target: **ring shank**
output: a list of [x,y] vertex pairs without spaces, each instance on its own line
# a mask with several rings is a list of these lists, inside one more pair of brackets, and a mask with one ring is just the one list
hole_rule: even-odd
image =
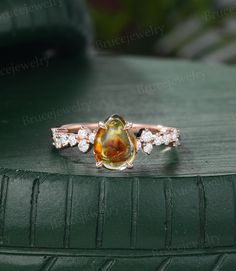
[[[77,133],[79,129],[80,129],[83,127],[87,128],[91,130],[95,130],[99,128],[98,123],[76,123],[72,124],[67,124],[62,126],[56,129],[59,131],[70,133]],[[135,133],[137,133],[142,129],[147,129],[153,132],[159,132],[163,130],[164,130],[168,132],[168,130],[170,131],[175,128],[171,127],[165,127],[161,125],[142,124],[135,124],[135,122],[132,126],[131,130]]]

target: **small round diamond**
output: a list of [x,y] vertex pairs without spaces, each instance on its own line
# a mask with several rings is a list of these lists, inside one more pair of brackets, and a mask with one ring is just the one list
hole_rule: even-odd
[[153,149],[153,145],[150,143],[147,144],[143,146],[143,151],[148,154],[150,154]]
[[178,136],[176,134],[172,134],[172,140],[174,141],[178,140]]
[[68,145],[69,141],[68,140],[68,136],[66,135],[55,135],[53,139],[54,139],[54,143],[55,147],[59,149]]
[[87,138],[88,134],[92,133],[91,132],[89,129],[81,128],[78,132],[78,136],[80,139],[84,139]]
[[163,142],[165,145],[169,145],[171,142],[171,135],[169,134],[165,135],[163,137]]
[[160,135],[157,134],[153,135],[153,143],[158,146],[162,144],[163,144],[163,137]]
[[93,144],[95,139],[96,133],[94,133],[94,132],[90,134],[89,137],[89,141],[92,145]]
[[147,143],[148,142],[152,141],[153,136],[152,132],[148,130],[144,130],[141,135],[141,139],[142,141]]
[[71,134],[70,136],[69,134],[69,140],[68,138],[70,146],[74,146],[79,142],[77,142],[75,134]]
[[81,140],[78,145],[79,150],[82,152],[87,152],[89,148],[89,143],[85,140]]
[[66,146],[68,143],[68,136],[66,135],[61,135],[60,139],[62,144],[62,146]]
[[171,136],[173,141],[177,141],[179,137],[178,130],[177,129],[173,129]]
[[62,146],[60,138],[56,137],[55,136],[53,145],[58,149],[62,147]]

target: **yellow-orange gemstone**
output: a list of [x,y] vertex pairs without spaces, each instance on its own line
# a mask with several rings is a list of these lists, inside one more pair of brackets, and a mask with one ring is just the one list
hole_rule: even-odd
[[136,156],[136,138],[132,132],[124,129],[126,124],[125,120],[121,117],[117,115],[113,115],[105,121],[105,124],[107,129],[103,128],[99,128],[95,138],[94,145],[94,150],[95,158],[97,162],[102,162],[105,167],[109,169],[117,169],[122,170],[133,164]]

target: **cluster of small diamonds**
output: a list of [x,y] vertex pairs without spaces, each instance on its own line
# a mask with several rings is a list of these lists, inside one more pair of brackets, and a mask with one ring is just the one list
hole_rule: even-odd
[[54,143],[52,144],[58,149],[59,149],[70,146],[73,147],[77,145],[80,151],[86,153],[89,149],[91,144],[93,144],[96,135],[96,131],[91,131],[91,130],[87,128],[82,127],[78,130],[78,134],[72,133],[64,133],[60,132],[60,129],[52,129],[53,139]]
[[164,127],[160,129],[160,131],[156,133],[152,133],[150,130],[146,129],[142,131],[141,135],[137,140],[137,150],[143,150],[144,153],[149,154],[150,154],[153,149],[153,146],[158,146],[162,145],[171,146],[176,146],[180,145],[180,141],[179,140],[180,134],[178,129],[172,128],[164,128]]

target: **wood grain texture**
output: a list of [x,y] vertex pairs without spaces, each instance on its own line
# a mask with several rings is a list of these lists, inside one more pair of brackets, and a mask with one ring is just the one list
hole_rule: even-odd
[[[236,213],[235,209],[236,165],[236,140],[235,73],[234,69],[221,66],[202,65],[197,63],[162,61],[143,58],[97,56],[81,67],[77,60],[63,60],[49,63],[49,67],[17,74],[12,78],[8,76],[1,77],[0,122],[0,238],[0,270],[10,268],[20,270],[94,270],[172,270],[234,270],[236,265]],[[50,127],[72,122],[101,120],[113,113],[121,113],[134,122],[160,123],[181,128],[182,134],[182,147],[164,154],[158,148],[148,157],[143,154],[138,156],[134,169],[121,172],[114,172],[95,169],[93,156],[80,154],[76,148],[59,153],[51,148]]]

